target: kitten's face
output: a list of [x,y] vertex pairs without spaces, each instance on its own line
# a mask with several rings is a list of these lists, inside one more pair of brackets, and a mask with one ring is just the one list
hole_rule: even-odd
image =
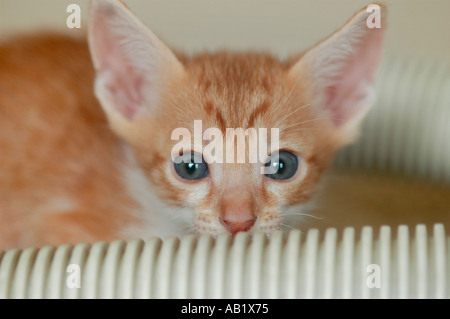
[[[145,138],[142,144],[134,147],[139,161],[160,194],[169,204],[190,209],[192,214],[184,217],[200,233],[218,234],[227,231],[249,230],[269,232],[281,228],[287,213],[292,214],[291,206],[306,204],[314,193],[320,177],[329,163],[336,148],[335,133],[330,121],[317,113],[304,93],[303,84],[290,77],[288,71],[290,67],[267,55],[219,53],[214,55],[200,56],[184,62],[186,73],[163,96],[159,112],[150,116],[141,133]],[[200,163],[198,170],[208,169],[208,173],[200,173],[190,180],[176,169],[171,157],[173,149],[178,140],[171,140],[172,132],[175,128],[187,128],[194,137],[194,120],[202,120],[202,132],[211,127],[219,128],[223,135],[224,152],[230,151],[226,144],[226,128],[268,128],[279,128],[279,150],[290,153],[280,158],[286,167],[275,176],[267,176],[261,173],[264,163],[250,163],[248,155],[244,163],[227,163],[224,155],[224,163]],[[188,141],[187,149],[193,151],[193,139]],[[211,141],[203,140],[204,147]],[[197,153],[210,162],[206,155]],[[303,210],[298,206],[297,214]],[[294,155],[296,162],[290,159]]]
[[[299,215],[315,193],[321,176],[330,163],[335,152],[356,137],[360,123],[371,103],[371,86],[380,58],[382,35],[381,29],[369,30],[365,22],[367,15],[363,9],[339,31],[300,57],[284,63],[266,54],[252,53],[222,53],[198,55],[192,58],[177,57],[150,31],[146,28],[119,2],[112,0],[99,0],[94,2],[91,16],[90,45],[97,73],[96,93],[109,119],[112,129],[132,147],[139,163],[159,196],[170,206],[180,208],[180,217],[197,232],[216,235],[225,232],[252,231],[271,232],[291,223],[289,217]],[[278,172],[274,174],[260,174],[266,158],[255,164],[249,160],[249,137],[246,138],[246,154],[244,163],[227,162],[225,154],[238,147],[227,140],[227,128],[238,129],[263,128],[270,132],[272,128],[279,129],[279,146],[275,149],[267,145],[272,154],[280,154]],[[172,138],[174,130],[185,127],[194,138],[194,123],[197,119],[202,121],[202,135],[209,128],[217,128],[223,135],[223,163],[214,163],[205,149],[210,141],[203,136],[203,149],[196,146],[193,139],[183,140],[183,153],[174,153],[175,146],[181,141]],[[191,152],[203,162],[196,165],[174,163],[173,159],[179,155],[191,157]]]

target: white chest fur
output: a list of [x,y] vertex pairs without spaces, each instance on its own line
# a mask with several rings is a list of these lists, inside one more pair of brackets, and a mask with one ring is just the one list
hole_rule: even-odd
[[122,236],[128,239],[140,238],[159,237],[175,236],[179,237],[188,232],[189,225],[181,222],[182,218],[176,218],[182,215],[185,216],[187,212],[185,212],[181,209],[169,207],[156,195],[152,185],[138,165],[133,153],[129,148],[125,146],[126,162],[122,169],[123,180],[129,195],[136,203],[138,208],[132,211],[133,216],[138,219],[139,224],[127,227],[122,231]]

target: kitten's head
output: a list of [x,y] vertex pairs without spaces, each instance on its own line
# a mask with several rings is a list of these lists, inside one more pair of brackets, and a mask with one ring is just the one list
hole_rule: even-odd
[[[112,0],[97,0],[92,3],[90,20],[89,41],[96,72],[96,93],[115,133],[128,143],[157,193],[170,206],[184,208],[182,217],[200,233],[217,234],[228,231],[234,233],[245,230],[270,232],[281,228],[293,212],[300,212],[314,194],[320,179],[338,149],[356,139],[361,122],[373,101],[372,85],[380,60],[384,28],[369,28],[367,22],[369,15],[365,9],[358,13],[338,31],[303,54],[284,62],[267,54],[223,52],[186,57],[175,54],[133,15],[121,2]],[[228,128],[241,137],[246,133],[244,150],[238,163],[239,145]],[[262,155],[258,153],[256,164],[254,154],[262,148],[256,141],[267,141],[268,151]],[[261,129],[266,129],[267,139],[263,138]]]

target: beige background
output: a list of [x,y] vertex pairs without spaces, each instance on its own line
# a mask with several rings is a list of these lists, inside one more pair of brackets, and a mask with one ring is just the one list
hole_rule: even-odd
[[[229,48],[236,49],[266,49],[283,56],[306,48],[327,35],[344,23],[353,13],[371,2],[359,0],[125,0],[130,8],[157,34],[172,46],[192,52],[207,49]],[[388,0],[383,2],[389,6],[388,22],[389,26],[386,44],[386,53],[395,56],[425,55],[431,57],[450,58],[450,0]],[[0,0],[0,38],[23,31],[38,30],[43,28],[60,30],[66,32],[77,32],[66,28],[66,8],[68,4],[75,3],[80,4],[82,11],[82,20],[86,21],[88,4],[88,0]]]

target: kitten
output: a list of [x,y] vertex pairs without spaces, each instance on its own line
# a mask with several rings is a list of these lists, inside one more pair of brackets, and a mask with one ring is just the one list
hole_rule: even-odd
[[[88,41],[55,35],[43,35],[16,39],[0,45],[0,249],[156,236],[181,235],[189,232],[213,234],[244,231],[269,233],[291,224],[290,217],[300,214],[307,207],[336,151],[356,138],[360,124],[373,101],[372,85],[380,60],[384,28],[367,28],[366,21],[369,15],[364,8],[331,36],[302,54],[282,62],[269,54],[222,52],[201,54],[190,57],[172,51],[133,15],[123,3],[117,0],[97,0],[91,2],[88,35]],[[211,163],[204,154],[185,152],[173,155],[173,148],[180,141],[172,138],[172,132],[178,128],[194,129],[194,120],[201,120],[203,130],[214,126],[225,134],[226,128],[279,128],[279,160],[267,162],[277,167],[277,173],[263,175],[259,170],[265,163]],[[187,163],[174,163],[173,156],[187,156]],[[195,157],[198,163],[188,163]]]

